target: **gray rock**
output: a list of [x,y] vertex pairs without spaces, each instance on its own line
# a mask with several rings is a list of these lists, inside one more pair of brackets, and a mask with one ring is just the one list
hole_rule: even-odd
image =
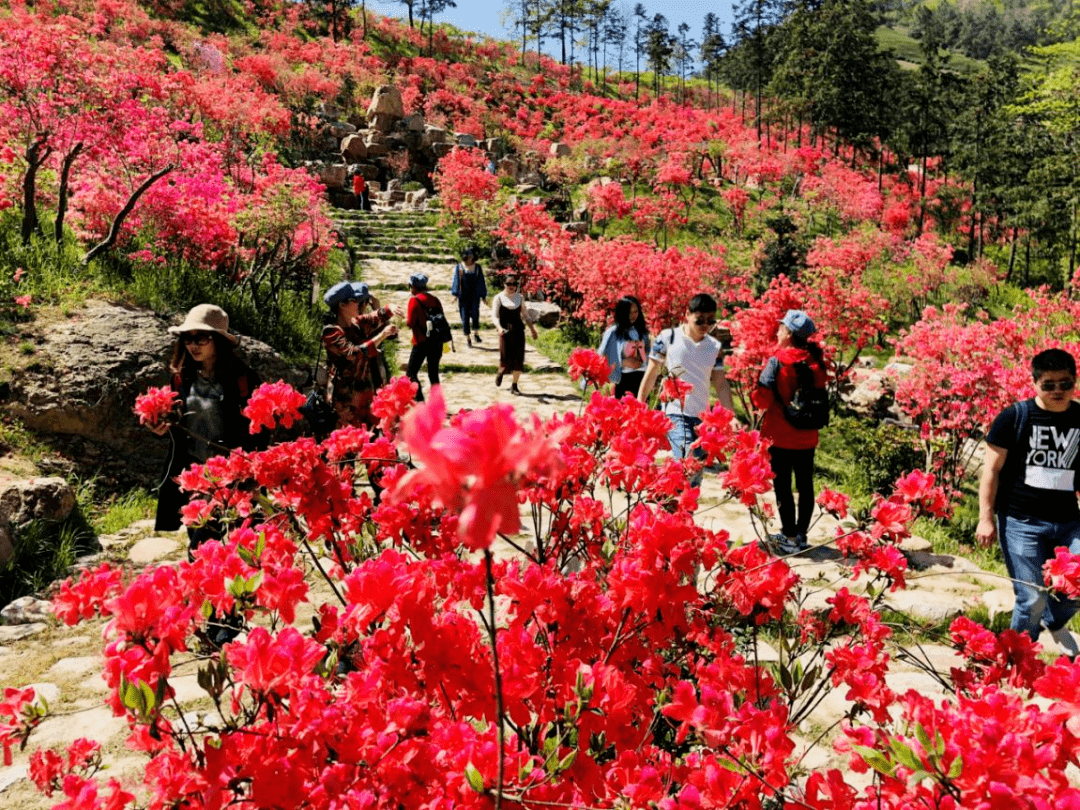
[[572,151],[570,146],[561,142],[552,143],[549,149],[549,154],[553,157],[559,158],[568,157],[571,155]]
[[368,157],[367,145],[363,137],[358,134],[348,134],[341,142],[340,151],[347,161],[359,161],[364,160]]
[[35,705],[43,705],[54,706],[58,703],[60,696],[60,689],[56,684],[50,683],[33,683],[29,685],[35,690]]
[[339,141],[357,132],[357,127],[351,123],[336,121],[329,125],[329,132],[330,136]]
[[587,222],[583,221],[577,221],[563,224],[563,229],[570,233],[577,235],[586,235],[589,231],[589,226]]
[[432,125],[425,125],[421,142],[422,147],[427,148],[434,146],[436,144],[448,144],[450,139],[447,131],[443,128]]
[[45,630],[47,626],[44,622],[34,622],[36,623],[6,626],[0,626],[0,644],[13,642],[25,639],[35,635]]
[[525,310],[525,316],[528,321],[546,328],[552,328],[557,324],[561,316],[561,310],[557,305],[547,302],[527,302],[524,304]]
[[368,120],[375,115],[385,115],[395,120],[405,117],[404,109],[400,90],[394,85],[384,85],[376,88],[367,111]]
[[14,552],[13,538],[10,528],[7,526],[0,525],[0,563],[6,562],[13,556]]
[[402,184],[400,179],[394,178],[387,183],[386,190],[392,192],[401,190]]
[[0,769],[0,793],[2,793],[15,784],[27,777],[27,764],[19,764]]
[[[136,397],[152,386],[168,385],[169,377],[165,367],[176,337],[166,331],[171,321],[145,309],[130,308],[92,299],[68,320],[38,327],[38,363],[13,373],[8,400],[0,402],[0,412],[23,422],[28,429],[47,435],[51,443],[87,468],[119,478],[129,485],[157,483],[169,445],[168,439],[156,437],[139,425],[132,409]],[[252,339],[242,339],[238,353],[267,381],[282,379],[294,385],[302,384],[306,371],[290,366],[267,345]],[[184,315],[178,314],[171,322],[179,323]]]
[[404,118],[404,124],[407,131],[422,133],[425,131],[425,124],[423,116],[419,113],[415,113]]
[[32,596],[26,596],[15,600],[0,611],[0,616],[9,624],[14,625],[31,624],[37,622],[47,622],[52,613],[52,607],[49,601],[38,599]]
[[135,544],[128,553],[129,560],[138,565],[143,565],[174,557],[182,551],[182,545],[173,537],[164,537],[156,536],[143,539]]
[[318,180],[329,189],[339,189],[344,188],[347,178],[347,170],[345,164],[330,164],[321,166],[317,174]]
[[69,714],[47,718],[34,730],[34,744],[44,748],[68,742],[83,737],[105,743],[127,731],[127,723],[123,717],[114,717],[110,709],[102,707],[74,712]]
[[66,518],[74,508],[76,501],[75,493],[63,478],[55,477],[16,480],[0,485],[0,524],[9,524],[17,526],[32,520],[43,520],[60,521]]
[[884,605],[891,609],[917,619],[939,623],[947,621],[962,613],[967,607],[964,600],[960,599],[953,593],[942,593],[920,589],[918,590],[903,590],[888,594],[884,601]]
[[516,178],[520,169],[520,165],[518,161],[512,157],[507,156],[498,161],[497,166],[498,172]]
[[54,676],[75,676],[88,674],[97,670],[100,679],[100,670],[103,664],[102,659],[98,656],[74,656],[60,659],[49,668],[48,673]]
[[474,148],[478,147],[478,142],[474,135],[467,133],[455,133],[455,140],[458,145],[463,147]]

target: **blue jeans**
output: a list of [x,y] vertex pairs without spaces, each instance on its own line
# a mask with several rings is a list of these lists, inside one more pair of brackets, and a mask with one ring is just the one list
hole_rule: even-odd
[[[667,415],[672,424],[672,428],[668,431],[668,438],[673,457],[678,460],[684,459],[691,452],[690,446],[697,438],[697,427],[702,422],[700,418],[668,413]],[[692,450],[693,457],[703,462],[706,458],[706,453],[698,446]],[[691,478],[691,486],[696,487],[700,486],[704,471],[700,471]]]
[[1015,630],[1028,632],[1032,639],[1037,639],[1040,632],[1040,620],[1053,630],[1063,627],[1078,609],[1077,603],[1048,593],[1044,586],[1042,567],[1047,560],[1053,559],[1055,547],[1066,546],[1072,554],[1080,553],[1080,521],[1052,522],[1026,517],[999,515],[997,520],[999,540],[1009,574],[1014,580],[1015,603],[1010,627]]

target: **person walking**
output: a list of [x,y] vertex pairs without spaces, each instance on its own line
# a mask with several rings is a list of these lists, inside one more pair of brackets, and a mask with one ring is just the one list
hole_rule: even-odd
[[[638,392],[638,398],[645,402],[656,383],[662,367],[679,380],[693,386],[683,401],[675,399],[667,403],[664,411],[673,424],[668,436],[673,457],[683,459],[691,454],[691,447],[697,438],[697,428],[701,421],[700,415],[709,408],[711,384],[721,405],[733,411],[731,391],[724,371],[722,343],[710,335],[717,322],[717,303],[710,295],[702,293],[690,298],[683,323],[678,327],[663,330],[654,341],[650,351],[647,367]],[[699,486],[704,473],[700,469],[691,476],[691,486]],[[692,453],[701,462],[706,454],[699,448],[693,448]]]
[[1072,554],[1080,554],[1080,508],[1077,503],[1077,471],[1080,465],[1080,405],[1073,400],[1076,381],[1075,357],[1061,349],[1049,349],[1035,355],[1031,362],[1034,396],[1007,407],[995,417],[986,436],[985,457],[979,490],[979,517],[975,539],[985,546],[998,539],[1016,597],[1010,627],[1037,640],[1045,627],[1058,650],[1074,659],[1080,651],[1066,624],[1079,608],[1076,602],[1048,593],[1044,585],[1042,566],[1055,556],[1055,548],[1064,547]]
[[362,307],[372,302],[366,283],[343,281],[331,286],[322,299],[329,308],[322,334],[322,342],[327,354],[327,399],[333,406],[338,416],[338,427],[349,425],[374,427],[377,423],[370,410],[375,391],[387,382],[384,371],[380,364],[382,343],[397,335],[397,326],[390,322],[395,313],[388,306],[362,312]]
[[487,305],[488,291],[482,268],[476,261],[476,250],[470,247],[463,252],[461,262],[456,264],[453,272],[450,293],[456,299],[464,333],[469,347],[473,345],[473,331],[477,343],[481,342],[479,314],[481,300]]
[[521,395],[518,384],[524,364],[525,348],[525,329],[527,325],[533,338],[537,339],[537,332],[534,325],[524,316],[523,297],[519,290],[519,282],[516,276],[506,276],[503,290],[492,299],[492,319],[498,330],[500,354],[499,368],[495,381],[496,386],[500,387],[504,377],[509,372],[512,376],[511,394]]
[[[760,435],[770,441],[770,462],[774,477],[774,489],[782,531],[770,538],[778,554],[791,554],[808,548],[807,536],[815,505],[813,477],[815,452],[819,441],[819,429],[794,425],[789,409],[802,383],[821,392],[827,407],[827,367],[821,347],[808,339],[817,331],[811,318],[802,310],[788,310],[779,323],[776,348],[759,377],[758,384],[751,393],[751,400],[755,407],[764,413]],[[792,488],[793,475],[798,496],[797,510]]]
[[353,192],[356,203],[359,209],[363,211],[369,209],[367,193],[367,184],[365,178],[360,172],[356,172],[353,176]]
[[644,368],[647,360],[646,347],[649,339],[644,317],[638,300],[632,296],[625,296],[617,302],[614,311],[614,323],[605,331],[598,350],[613,368],[608,381],[615,384],[614,397],[619,398],[628,393],[632,396],[636,396],[645,373]]
[[428,338],[428,320],[431,315],[444,313],[442,303],[434,296],[427,291],[429,279],[425,274],[417,273],[409,276],[409,289],[411,296],[408,303],[406,321],[412,332],[412,348],[407,367],[407,377],[417,384],[416,401],[424,401],[423,391],[418,376],[422,366],[427,362],[427,373],[430,385],[434,386],[439,384],[439,366],[443,352],[442,342]]

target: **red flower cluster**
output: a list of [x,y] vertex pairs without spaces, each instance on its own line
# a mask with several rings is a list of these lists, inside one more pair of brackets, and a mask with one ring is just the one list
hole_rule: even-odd
[[568,359],[568,369],[570,377],[575,381],[583,379],[587,390],[589,384],[598,390],[608,383],[612,371],[612,367],[603,356],[592,349],[576,348],[571,353]]
[[304,418],[299,409],[305,402],[305,396],[283,381],[272,383],[263,383],[254,390],[242,412],[244,416],[250,420],[250,431],[253,435],[264,428],[274,430],[280,422],[281,427],[289,428]]
[[177,393],[167,386],[148,389],[145,393],[137,397],[134,409],[142,425],[153,427],[169,419],[179,405],[179,399]]

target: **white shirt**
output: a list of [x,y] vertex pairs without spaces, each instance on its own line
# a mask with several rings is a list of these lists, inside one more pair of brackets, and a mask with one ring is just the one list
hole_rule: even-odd
[[709,408],[711,378],[714,370],[723,370],[722,349],[721,342],[707,335],[697,344],[685,335],[683,328],[679,326],[672,329],[663,329],[653,343],[649,358],[664,363],[672,377],[693,385],[693,389],[687,396],[683,407],[677,399],[666,404],[665,413],[697,417]]

